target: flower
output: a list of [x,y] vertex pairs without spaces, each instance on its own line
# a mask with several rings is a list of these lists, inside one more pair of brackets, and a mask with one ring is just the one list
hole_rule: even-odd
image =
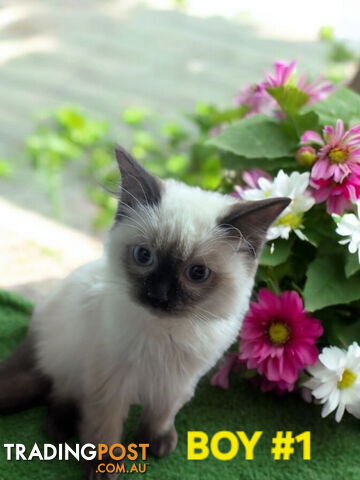
[[252,188],[258,188],[259,184],[259,178],[265,178],[271,181],[271,176],[266,172],[260,169],[255,168],[243,172],[242,177],[246,185],[244,186],[239,185],[235,185],[234,188],[235,192],[232,193],[232,196],[239,198],[242,198],[242,192],[247,189]]
[[274,63],[275,71],[275,76],[265,72],[266,80],[265,87],[277,87],[286,85],[291,83],[300,91],[306,94],[308,98],[305,104],[310,105],[316,101],[323,100],[335,90],[334,85],[329,81],[325,81],[320,75],[313,82],[307,82],[307,74],[302,74],[297,82],[292,80],[292,76],[295,70],[296,65],[296,61],[292,61],[287,64],[279,61]]
[[360,418],[360,347],[355,341],[347,350],[336,347],[325,347],[320,355],[316,364],[307,368],[308,372],[312,375],[311,379],[304,383],[304,386],[312,390],[312,396],[323,404],[321,415],[325,417],[336,409],[335,419],[338,423],[342,419],[345,409],[357,418]]
[[300,166],[307,167],[311,167],[315,161],[316,159],[316,151],[313,147],[309,146],[301,146],[296,153],[296,159]]
[[354,213],[346,214],[337,220],[337,226],[336,231],[339,235],[349,237],[338,242],[344,245],[348,244],[348,249],[351,254],[358,252],[359,264],[360,262],[360,204],[358,201],[357,206],[357,214]]
[[266,86],[263,81],[262,83],[252,84],[245,85],[234,99],[234,103],[237,105],[242,105],[246,107],[248,111],[245,113],[244,118],[260,113],[271,116],[276,116],[281,112],[276,101],[266,90]]
[[248,368],[256,368],[261,375],[271,382],[276,382],[280,388],[284,390],[284,385],[289,390],[298,378],[298,373],[307,366],[315,363],[318,357],[318,351],[315,345],[316,339],[322,334],[323,330],[320,321],[311,317],[304,311],[302,299],[296,291],[287,291],[278,296],[264,288],[259,291],[258,302],[251,302],[249,311],[245,317],[240,334],[240,358],[246,361]]
[[311,180],[326,180],[331,179],[338,183],[342,182],[348,175],[352,173],[360,176],[360,123],[346,131],[342,120],[338,118],[335,129],[328,125],[323,128],[323,139],[317,132],[309,130],[304,133],[301,138],[301,143],[305,144],[312,143],[322,146],[317,155],[317,160],[312,169],[311,176]]
[[229,377],[230,373],[234,368],[239,367],[244,363],[241,359],[238,352],[231,352],[226,358],[224,363],[215,374],[211,377],[211,385],[220,387],[226,390],[229,386]]
[[265,72],[266,81],[265,84],[266,87],[276,87],[286,85],[294,71],[296,66],[296,61],[294,60],[287,64],[285,62],[279,61],[274,62],[275,73],[273,76],[270,72]]
[[303,74],[298,81],[297,88],[308,95],[307,105],[326,99],[330,94],[334,92],[335,88],[332,82],[324,80],[323,77],[319,76],[312,82],[307,82],[307,78],[306,74]]
[[260,387],[261,391],[265,393],[271,391],[280,396],[294,391],[295,385],[294,383],[289,383],[282,380],[276,382],[268,380],[265,376],[258,375],[250,380],[256,386]]
[[312,207],[315,202],[313,197],[307,191],[309,184],[309,173],[292,172],[289,176],[280,170],[272,182],[267,178],[262,177],[258,179],[258,188],[248,189],[242,192],[242,198],[246,200],[260,200],[266,198],[279,197],[283,196],[291,198],[292,201],[273,225],[268,231],[267,236],[268,241],[280,237],[288,240],[291,231],[293,231],[302,239],[306,238],[301,231],[304,212],[308,211]]
[[345,178],[342,182],[337,183],[329,179],[325,180],[319,179],[320,180],[310,179],[311,192],[314,198],[316,203],[321,203],[327,200],[327,212],[330,214],[334,214],[342,215],[345,209],[353,209],[353,204],[357,202],[360,198],[360,175],[351,174]]
[[301,75],[298,81],[295,81],[294,76],[296,61],[288,62],[290,63],[278,61],[274,62],[274,73],[265,72],[265,80],[252,85],[246,85],[234,99],[236,105],[243,105],[247,107],[248,111],[245,116],[249,116],[260,113],[268,115],[282,118],[284,115],[275,99],[269,94],[267,89],[270,88],[285,86],[290,84],[308,96],[306,104],[309,105],[317,101],[325,99],[328,95],[334,91],[334,86],[331,82],[323,80],[323,77],[317,77],[313,82],[307,82],[307,75]]

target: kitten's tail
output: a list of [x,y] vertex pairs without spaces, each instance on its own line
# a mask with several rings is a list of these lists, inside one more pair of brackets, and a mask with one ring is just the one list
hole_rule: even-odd
[[32,337],[29,334],[25,339],[11,355],[4,361],[0,365],[0,413],[14,413],[38,405],[44,404],[51,390],[51,383],[50,379],[43,375],[36,367]]

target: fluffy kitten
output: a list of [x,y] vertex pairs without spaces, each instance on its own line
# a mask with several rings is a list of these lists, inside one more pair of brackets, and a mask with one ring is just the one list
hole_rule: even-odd
[[[162,181],[149,173],[119,146],[115,152],[123,180],[114,224],[109,234],[103,257],[74,271],[35,309],[27,337],[15,353],[0,365],[0,412],[13,411],[43,402],[49,405],[47,424],[50,436],[62,442],[72,433],[77,421],[81,442],[114,444],[120,441],[124,422],[131,404],[141,404],[143,411],[138,433],[141,440],[149,442],[151,453],[158,456],[168,455],[176,448],[177,438],[174,422],[177,412],[192,396],[199,380],[215,363],[236,338],[248,305],[259,255],[269,226],[289,203],[289,198],[275,198],[257,202],[241,202],[231,197],[195,188],[173,180]],[[88,464],[86,468],[88,477],[93,479],[106,477],[96,473],[96,465]]]

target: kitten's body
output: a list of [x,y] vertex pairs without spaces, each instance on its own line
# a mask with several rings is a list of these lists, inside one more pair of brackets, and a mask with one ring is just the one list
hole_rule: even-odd
[[[129,406],[135,402],[144,408],[139,432],[143,439],[150,442],[152,453],[161,456],[169,453],[176,447],[175,415],[185,402],[191,398],[199,378],[210,369],[235,339],[247,308],[256,270],[257,256],[262,246],[266,230],[272,221],[289,202],[285,199],[277,199],[261,205],[247,204],[243,209],[235,199],[212,192],[205,192],[171,180],[161,183],[142,169],[124,152],[118,151],[123,190],[115,223],[110,233],[103,258],[74,271],[34,312],[29,335],[35,355],[34,370],[52,381],[48,399],[55,407],[72,403],[78,406],[81,413],[80,438],[84,442],[113,444],[119,442]],[[151,265],[139,265],[133,258],[136,245],[149,245],[155,257]],[[189,269],[194,266],[205,265],[212,274],[204,281],[189,282]],[[89,466],[89,478],[97,478],[96,468]],[[0,410],[7,401],[0,398]]]

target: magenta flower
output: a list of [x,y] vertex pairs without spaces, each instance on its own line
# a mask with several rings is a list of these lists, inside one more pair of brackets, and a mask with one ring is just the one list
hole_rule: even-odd
[[343,120],[337,119],[335,130],[332,126],[325,126],[323,130],[323,139],[316,131],[306,131],[301,138],[301,144],[307,144],[311,143],[321,147],[317,154],[317,160],[312,169],[311,174],[311,179],[316,181],[332,179],[334,182],[339,183],[343,182],[344,178],[351,174],[360,175],[360,123],[346,131],[345,130]]
[[235,105],[242,105],[246,106],[248,110],[244,116],[244,118],[260,113],[271,116],[276,115],[276,112],[280,112],[278,105],[275,99],[266,91],[266,87],[264,83],[259,83],[251,85],[245,85],[240,92],[234,99]]
[[277,61],[274,63],[275,73],[273,76],[270,72],[265,72],[266,81],[265,84],[266,87],[276,87],[285,85],[287,83],[294,71],[296,66],[296,61],[294,60],[287,64],[285,62]]
[[323,179],[310,179],[310,184],[312,188],[312,194],[316,203],[321,203],[325,201],[327,202],[327,212],[330,214],[336,213],[334,214],[342,215],[345,210],[353,209],[353,204],[357,202],[360,198],[360,175],[350,174],[341,182],[337,183],[330,179],[325,180]]
[[229,375],[233,369],[240,369],[241,365],[244,365],[244,361],[240,359],[239,352],[232,352],[228,354],[224,363],[215,374],[211,377],[211,385],[220,387],[226,390],[229,386]]
[[246,190],[250,188],[259,188],[259,178],[265,178],[269,180],[273,180],[269,173],[261,169],[255,168],[243,172],[242,177],[246,185],[243,186],[239,185],[234,185],[234,191],[231,195],[237,198],[242,198],[242,193]]
[[307,105],[326,99],[329,95],[335,91],[335,86],[329,81],[324,80],[321,76],[317,77],[313,82],[307,82],[307,78],[306,74],[303,74],[298,81],[297,88],[301,91],[307,94],[309,98],[307,102]]
[[243,88],[234,100],[237,105],[244,105],[249,109],[245,116],[249,116],[260,113],[271,116],[282,118],[284,115],[276,101],[266,90],[269,88],[285,86],[290,84],[307,95],[307,100],[306,104],[309,105],[317,101],[324,99],[335,90],[334,86],[331,82],[323,80],[322,76],[309,83],[306,75],[301,75],[298,81],[294,78],[294,73],[296,65],[296,60],[288,63],[279,61],[274,63],[274,73],[265,72],[265,81],[260,82],[253,85],[248,85]]
[[295,386],[295,382],[289,383],[281,380],[276,382],[268,380],[265,376],[260,376],[260,375],[250,379],[254,386],[260,387],[261,391],[265,393],[271,391],[280,396],[290,392],[294,391]]
[[321,336],[323,329],[319,320],[311,317],[304,311],[302,299],[296,291],[287,291],[278,296],[266,289],[260,289],[258,296],[258,303],[251,302],[249,311],[244,320],[240,335],[241,340],[240,347],[240,358],[245,360],[249,369],[256,368],[261,375],[271,382],[275,382],[282,386],[294,384],[298,377],[298,372],[302,370],[307,366],[315,363],[318,357],[318,351],[315,345],[317,338]]

